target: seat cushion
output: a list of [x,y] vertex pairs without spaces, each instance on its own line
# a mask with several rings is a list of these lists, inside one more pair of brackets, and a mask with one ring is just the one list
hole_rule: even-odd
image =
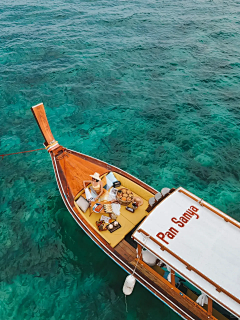
[[126,188],[130,189],[131,191],[139,196],[144,199],[148,201],[150,198],[154,196],[154,194],[148,191],[134,182],[119,174],[115,172],[114,173],[114,174],[117,180],[121,182],[122,185]]
[[76,202],[80,209],[85,213],[89,207],[89,202],[82,196],[80,196],[78,200]]

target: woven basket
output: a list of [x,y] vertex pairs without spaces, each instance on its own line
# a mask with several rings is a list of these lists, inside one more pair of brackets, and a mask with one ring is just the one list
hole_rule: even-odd
[[[130,204],[133,200],[134,196],[131,190],[130,190],[126,188],[122,188],[118,190],[116,198],[117,198],[118,202],[122,205],[126,206]],[[127,199],[126,200],[123,198],[131,198],[131,200]],[[128,195],[128,197],[124,197],[124,195]]]

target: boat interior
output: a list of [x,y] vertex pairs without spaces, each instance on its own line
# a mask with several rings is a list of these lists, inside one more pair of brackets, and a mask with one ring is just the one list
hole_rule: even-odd
[[[126,206],[121,205],[120,214],[117,218],[117,220],[122,227],[114,232],[110,233],[108,230],[104,231],[99,231],[96,222],[101,217],[102,213],[91,212],[91,208],[88,208],[85,213],[81,210],[77,203],[80,196],[86,197],[84,189],[79,192],[75,198],[74,204],[78,210],[79,214],[94,228],[94,230],[104,238],[112,248],[116,247],[137,225],[149,214],[146,210],[148,207],[148,200],[155,195],[145,189],[129,179],[120,174],[116,172],[113,172],[117,180],[121,182],[121,188],[126,188],[132,191],[135,196],[139,196],[143,200],[143,204],[133,213],[126,210]],[[102,201],[106,200],[107,192],[105,192],[104,196],[99,200]],[[108,172],[101,176],[101,180],[102,179],[110,172]],[[90,183],[88,187],[92,187]]]
[[[77,199],[81,196],[86,197],[84,189],[77,194],[74,200],[75,205],[77,208],[79,213],[108,243],[112,247],[127,261],[134,266],[137,264],[137,243],[130,236],[149,213],[145,210],[150,206],[148,202],[154,195],[139,185],[116,172],[113,172],[117,180],[121,182],[121,187],[130,189],[134,194],[134,196],[140,196],[143,200],[143,204],[134,213],[127,211],[125,206],[121,206],[120,214],[117,219],[121,226],[121,228],[112,233],[105,231],[99,231],[96,225],[96,221],[101,217],[102,213],[91,212],[90,208],[84,213],[77,204]],[[156,284],[162,287],[162,282],[165,282],[168,287],[170,282],[166,279],[169,273],[164,264],[159,267],[158,260],[153,266],[149,266],[144,260],[142,256],[137,266],[138,269]],[[176,274],[175,277],[175,285],[178,290],[188,297],[195,303],[201,292],[191,284],[180,276]],[[213,308],[212,312],[213,316],[220,320],[232,319],[230,314],[228,314],[225,310],[215,303],[213,303]],[[102,179],[110,172],[108,172],[101,176]],[[207,304],[202,307],[207,311]]]
[[[121,186],[118,188],[126,188],[132,191],[134,195],[140,197],[144,203],[134,212],[126,211],[126,206],[121,205],[120,214],[117,219],[121,227],[117,230],[113,232],[99,230],[96,223],[102,215],[106,215],[104,212],[96,213],[89,207],[84,213],[78,205],[77,201],[81,196],[86,199],[85,189],[83,188],[75,194],[74,200],[74,204],[77,209],[77,213],[81,219],[84,219],[114,250],[118,254],[129,264],[135,267],[140,272],[157,286],[161,287],[165,284],[167,291],[171,285],[167,278],[168,270],[167,272],[166,265],[159,266],[157,260],[152,267],[144,260],[143,255],[138,260],[137,249],[137,244],[131,237],[131,236],[144,219],[150,214],[149,206],[150,200],[157,194],[150,192],[138,184],[118,172],[112,171],[117,181],[121,181]],[[175,286],[178,291],[186,296],[196,305],[196,301],[201,292],[179,275],[175,275]],[[213,301],[212,315],[220,320],[235,319],[224,309]],[[73,166],[75,177],[75,184],[70,186],[71,190],[76,190],[79,185],[79,180],[83,181],[83,176],[76,177],[76,166],[83,165],[85,160],[77,158],[78,163]],[[97,168],[94,164],[94,170],[98,169],[102,181],[111,171],[101,167]],[[102,202],[106,201],[110,190],[105,191],[98,202]],[[171,191],[159,199],[152,207],[152,209],[175,189],[167,190]],[[62,170],[65,167],[67,158],[65,157],[58,160],[62,160]],[[89,168],[89,162],[88,165],[88,169],[92,170],[88,172],[88,175],[94,171],[93,168]],[[207,305],[201,307],[207,311]],[[68,154],[72,158],[77,156],[70,154]],[[85,169],[85,179],[87,178],[86,173],[86,166]],[[91,188],[91,183],[86,187]],[[69,165],[68,168],[68,175],[69,173]],[[73,173],[70,174],[73,178]]]

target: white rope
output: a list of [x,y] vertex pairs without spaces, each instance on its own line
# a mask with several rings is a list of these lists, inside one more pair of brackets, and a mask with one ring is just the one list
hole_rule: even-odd
[[127,302],[127,298],[126,300],[127,296],[125,294],[125,301],[126,313],[128,313]]
[[148,235],[143,234],[143,243],[146,244],[150,237],[150,235],[146,236]]
[[135,272],[140,258],[140,254],[139,257],[137,253],[137,255],[138,259],[132,274],[133,276]]

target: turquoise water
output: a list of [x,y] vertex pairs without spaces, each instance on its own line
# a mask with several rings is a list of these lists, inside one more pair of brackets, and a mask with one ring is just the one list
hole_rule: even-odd
[[[0,108],[1,154],[42,147],[43,139],[29,108],[40,102],[44,103],[54,137],[64,146],[91,155],[120,167],[156,188],[183,186],[203,198],[239,221],[240,191],[239,187],[240,115],[240,1],[175,1],[111,1],[107,0],[85,1],[70,0],[34,1],[13,0],[0,3]],[[177,315],[145,289],[137,284],[132,295],[128,299],[128,313],[126,313],[122,287],[126,274],[99,249],[75,223],[64,206],[58,191],[49,155],[44,150],[34,153],[7,157],[0,161],[1,205],[0,236],[0,319],[36,320],[85,319],[180,319]]]

